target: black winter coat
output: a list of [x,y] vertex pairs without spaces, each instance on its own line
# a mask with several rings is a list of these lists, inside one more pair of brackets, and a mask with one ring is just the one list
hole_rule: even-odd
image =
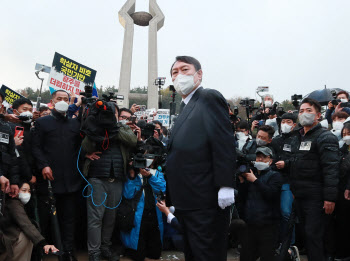
[[237,205],[240,216],[246,223],[251,224],[259,225],[272,224],[276,224],[280,222],[280,194],[283,180],[280,173],[269,168],[263,171],[259,174],[254,173],[258,180],[252,183],[247,181],[238,184],[238,194]]
[[279,135],[272,140],[272,146],[275,150],[276,156],[277,154],[276,161],[284,161],[285,163],[285,167],[279,171],[282,175],[284,180],[283,184],[289,183],[290,169],[290,159],[291,159],[293,155],[299,148],[299,140],[297,136],[297,132],[294,131],[289,133]]
[[[36,120],[32,138],[32,152],[40,171],[46,167],[51,167],[53,173],[54,181],[52,181],[53,191],[55,193],[70,193],[78,191],[81,188],[83,179],[79,174],[77,168],[77,158],[81,142],[80,129],[80,122],[76,119],[70,119],[60,114],[53,110],[51,115],[40,118]],[[46,191],[47,185],[46,181],[42,180],[38,180],[38,190],[44,189]]]
[[303,128],[299,129],[297,134],[300,144],[298,149],[291,159],[291,190],[296,198],[311,198],[324,201],[330,201],[335,202],[337,198],[339,177],[340,155],[338,140],[331,132],[323,129],[319,123],[304,135],[303,134]]

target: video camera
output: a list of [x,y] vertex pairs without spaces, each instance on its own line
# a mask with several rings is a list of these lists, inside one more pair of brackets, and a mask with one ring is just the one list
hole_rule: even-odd
[[165,171],[166,165],[166,150],[162,142],[157,139],[153,137],[149,137],[143,144],[137,147],[136,152],[132,155],[131,160],[132,158],[132,164],[131,168],[134,168],[135,172],[138,172],[138,169],[143,168],[149,168],[152,163],[155,168],[162,169],[159,171]]
[[335,90],[332,90],[331,92],[333,99],[331,102],[334,106],[336,106],[340,103],[341,103],[340,107],[344,108],[345,107],[350,107],[350,102],[346,102],[344,103],[340,101],[342,100],[338,99],[337,98],[337,94]]
[[300,101],[302,100],[302,95],[298,95],[296,94],[292,96],[291,97],[292,103],[294,107],[298,110],[300,105]]
[[284,110],[285,109],[281,106],[278,105],[281,105],[277,102],[275,102],[272,107],[269,113],[269,115],[277,115],[277,117],[282,117],[282,115],[286,113]]
[[246,98],[246,99],[241,100],[239,104],[242,106],[253,110],[254,108],[255,101],[254,99],[250,99]]
[[237,161],[238,169],[238,175],[241,175],[245,173],[249,173],[254,167],[254,165],[251,161],[247,161],[244,156],[240,156]]
[[232,110],[232,112],[233,114],[228,117],[230,117],[230,121],[234,123],[238,120],[238,117],[237,117],[239,113],[239,111],[238,106],[234,106]]
[[91,85],[85,85],[84,90],[84,92],[82,92],[79,94],[85,96],[82,99],[82,104],[89,104],[95,102],[96,100],[96,99],[91,97],[93,97],[93,86]]

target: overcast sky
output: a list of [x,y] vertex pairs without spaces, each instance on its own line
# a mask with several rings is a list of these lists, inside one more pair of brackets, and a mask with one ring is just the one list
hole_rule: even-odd
[[[159,62],[159,76],[167,76],[167,85],[171,84],[169,69],[176,55],[191,55],[197,58],[202,64],[204,75],[203,87],[218,89],[227,98],[238,96],[249,96],[254,98],[257,86],[267,85],[278,100],[290,99],[293,94],[306,94],[325,85],[349,90],[350,76],[349,70],[350,52],[350,0],[345,0],[157,0],[165,16],[165,25],[158,33]],[[9,1],[1,0],[0,17],[0,82],[14,89],[21,89],[29,86],[37,89],[40,84],[34,73],[35,63],[41,63],[51,66],[55,51],[94,69],[97,70],[96,82],[98,86],[114,85],[118,86],[124,33],[124,29],[118,22],[118,12],[126,0],[69,0],[27,0]],[[148,28],[135,26],[133,63],[131,87],[147,85],[147,64]],[[148,0],[136,0],[136,11],[148,11]]]

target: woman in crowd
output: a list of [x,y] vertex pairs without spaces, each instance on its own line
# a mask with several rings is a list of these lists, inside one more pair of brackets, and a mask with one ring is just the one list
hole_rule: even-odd
[[17,261],[30,260],[33,246],[42,248],[47,255],[50,251],[55,252],[59,251],[54,245],[48,245],[44,238],[30,220],[26,212],[24,207],[29,201],[31,197],[31,191],[28,183],[23,183],[20,187],[20,192],[16,198],[11,198],[9,197],[6,199],[5,214],[0,223],[1,225],[0,232],[0,261]]

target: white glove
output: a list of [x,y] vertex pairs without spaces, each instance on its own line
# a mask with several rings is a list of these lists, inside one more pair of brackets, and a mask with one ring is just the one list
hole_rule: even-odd
[[221,187],[218,193],[218,205],[223,209],[224,209],[229,206],[233,204],[235,201],[234,189],[229,187]]

